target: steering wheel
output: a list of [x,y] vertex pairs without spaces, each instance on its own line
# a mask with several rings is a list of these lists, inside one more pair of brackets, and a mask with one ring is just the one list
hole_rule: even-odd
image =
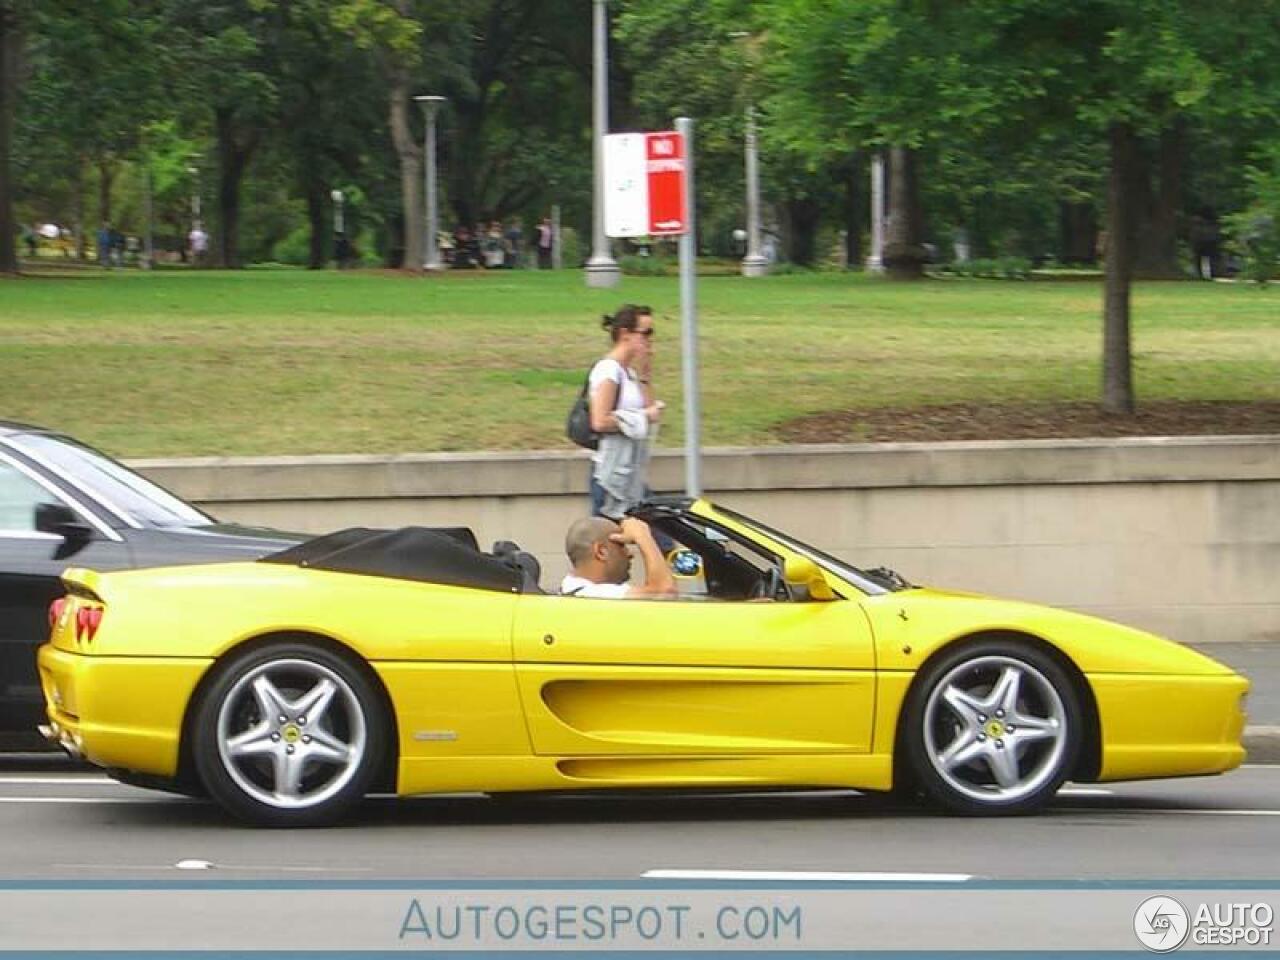
[[757,580],[750,591],[748,599],[753,600],[778,600],[787,598],[787,593],[780,569],[776,566],[770,568],[768,572]]

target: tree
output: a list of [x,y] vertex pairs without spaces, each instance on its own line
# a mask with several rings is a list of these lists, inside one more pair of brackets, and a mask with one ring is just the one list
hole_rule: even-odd
[[[1108,413],[1127,414],[1134,410],[1129,306],[1135,254],[1140,249],[1167,267],[1181,175],[1182,138],[1188,118],[1230,112],[1243,121],[1276,116],[1280,35],[1276,4],[1234,0],[1210,9],[1189,0],[1093,0],[1069,5],[1056,0],[975,0],[946,4],[928,0],[773,0],[770,6],[777,29],[773,45],[779,56],[778,81],[798,140],[818,141],[826,130],[849,130],[862,141],[912,149],[947,142],[978,143],[1016,131],[1028,145],[1075,137],[1106,144],[1095,165],[1108,174],[1102,406]],[[1150,154],[1161,157],[1157,203],[1145,179],[1144,141],[1157,145]],[[1134,235],[1143,214],[1160,244],[1139,246]]]
[[333,5],[327,0],[293,0],[283,11],[278,70],[281,121],[274,151],[291,172],[305,204],[309,231],[308,267],[318,270],[330,260],[336,240],[330,232],[331,190],[339,183],[357,180],[365,164],[367,144],[385,143],[385,130],[367,104],[378,102],[383,94],[373,59],[333,17]]
[[14,188],[11,161],[13,123],[22,80],[23,54],[26,33],[30,27],[34,4],[27,0],[0,0],[0,273],[12,274],[18,272],[17,242],[17,226],[14,216]]
[[[961,5],[910,0],[772,0],[768,4],[770,71],[776,90],[771,103],[781,137],[809,156],[849,155],[858,148],[886,150],[891,198],[883,259],[891,279],[919,279],[924,273],[924,226],[920,195],[922,150],[962,130],[970,138],[990,123],[992,103],[981,58],[984,39]],[[974,44],[973,63],[957,51]]]
[[18,125],[18,146],[29,172],[71,185],[81,249],[88,226],[84,202],[89,167],[98,173],[98,216],[102,221],[113,220],[113,185],[123,162],[141,150],[143,129],[164,110],[161,92],[168,51],[159,40],[158,10],[154,2],[131,3],[126,0],[102,0],[86,8],[71,10],[62,5],[44,6],[35,20],[29,50],[30,72]]
[[[1034,57],[1044,83],[1027,102],[1060,104],[1078,127],[1106,132],[1109,170],[1102,390],[1102,408],[1108,413],[1126,415],[1134,411],[1130,317],[1130,293],[1144,189],[1141,141],[1145,138],[1161,143],[1161,187],[1168,195],[1157,207],[1167,221],[1181,176],[1178,168],[1179,139],[1189,116],[1228,110],[1246,117],[1260,112],[1274,117],[1280,92],[1275,64],[1280,58],[1277,5],[1230,2],[1209,10],[1188,0],[1092,0],[1085,11],[1044,0],[982,0],[988,16],[1000,18],[1000,49],[1006,59],[1028,70]],[[1166,221],[1160,232],[1166,236],[1173,233]]]
[[[834,204],[836,172],[849,162],[849,155],[830,150],[808,151],[808,144],[798,149],[781,131],[770,105],[772,89],[767,50],[770,23],[757,6],[740,0],[635,0],[622,4],[616,27],[624,63],[634,75],[636,117],[649,129],[668,127],[674,115],[688,115],[697,121],[695,133],[699,172],[699,220],[703,234],[727,223],[741,225],[745,220],[744,147],[746,110],[752,108],[758,125],[763,191],[775,199],[785,252],[792,262],[807,265],[815,262],[817,237],[823,211]],[[650,68],[659,60],[663,69]]]
[[213,256],[214,265],[232,268],[241,266],[239,246],[241,188],[251,160],[279,119],[280,98],[279,75],[282,35],[286,27],[289,5],[278,0],[167,0],[167,35],[177,61],[173,81],[185,103],[202,115],[198,122],[208,125],[216,145],[216,211]]
[[371,52],[387,87],[388,125],[399,164],[403,223],[401,267],[418,270],[424,261],[423,248],[422,151],[413,133],[410,101],[413,72],[422,58],[421,44],[425,34],[423,22],[453,16],[439,7],[412,0],[340,0],[334,8],[334,22],[361,49]]

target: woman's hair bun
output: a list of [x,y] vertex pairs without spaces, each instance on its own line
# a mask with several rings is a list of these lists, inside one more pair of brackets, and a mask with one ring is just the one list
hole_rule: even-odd
[[607,330],[611,329],[614,323],[614,317],[608,314],[603,314],[601,322],[601,328]]

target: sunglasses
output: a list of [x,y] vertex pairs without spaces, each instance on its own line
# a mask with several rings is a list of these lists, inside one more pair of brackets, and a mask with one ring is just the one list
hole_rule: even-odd
[[632,329],[630,332],[649,338],[653,337],[655,333],[655,329],[651,327],[651,328],[641,330],[639,329]]

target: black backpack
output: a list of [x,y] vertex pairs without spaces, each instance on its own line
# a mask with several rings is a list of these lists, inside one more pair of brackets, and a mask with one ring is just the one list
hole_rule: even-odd
[[[589,372],[569,412],[566,422],[566,435],[573,442],[579,446],[592,450],[599,449],[599,434],[591,429],[589,389],[590,376]],[[620,398],[623,384],[620,380],[615,396],[614,407],[616,411]],[[622,368],[624,381],[626,377],[626,368]]]

